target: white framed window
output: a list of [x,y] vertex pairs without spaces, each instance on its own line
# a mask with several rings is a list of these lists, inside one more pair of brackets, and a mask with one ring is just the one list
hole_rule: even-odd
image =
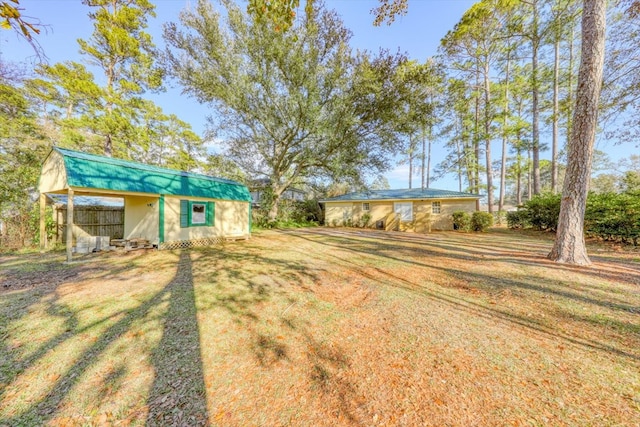
[[182,228],[198,226],[213,226],[215,217],[215,203],[211,201],[198,201],[180,200],[180,227]]
[[394,202],[394,212],[399,215],[401,221],[405,222],[409,222],[413,220],[413,202]]
[[441,212],[441,202],[439,201],[434,201],[431,203],[432,213],[435,214],[440,214]]
[[200,225],[206,223],[206,218],[205,214],[206,210],[206,203],[191,203],[191,225]]
[[362,203],[362,210],[365,211],[370,211],[370,203],[366,202],[364,203]]

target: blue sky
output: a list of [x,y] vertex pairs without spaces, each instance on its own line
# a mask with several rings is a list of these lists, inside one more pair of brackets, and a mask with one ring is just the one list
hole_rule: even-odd
[[[404,52],[412,59],[423,61],[436,54],[440,40],[458,21],[463,14],[474,2],[470,0],[412,0],[409,4],[409,14],[400,17],[390,26],[374,27],[370,10],[378,5],[377,0],[326,0],[326,5],[340,13],[346,26],[353,32],[352,47],[376,52],[381,48]],[[81,61],[77,42],[78,38],[88,39],[92,32],[92,23],[87,15],[89,8],[83,5],[80,0],[20,0],[25,15],[37,18],[45,26],[38,40],[50,63],[72,60]],[[213,113],[207,106],[199,105],[196,100],[180,95],[180,88],[171,88],[165,93],[150,97],[168,113],[173,113],[191,124],[196,132],[203,134],[207,115]],[[149,20],[149,30],[157,46],[162,47],[164,43],[161,36],[163,23],[170,21],[178,22],[178,13],[190,4],[195,4],[198,0],[155,0],[157,17]],[[0,31],[0,55],[4,61],[35,61],[32,48],[9,31]],[[408,188],[408,166],[400,164],[386,174],[392,188]],[[457,191],[458,186],[453,175],[432,183],[432,187]],[[432,150],[432,165],[436,165],[445,155],[444,150],[436,143]],[[610,152],[614,160],[621,147],[606,146],[597,148]],[[419,184],[419,176],[414,176],[414,187]],[[548,158],[550,153],[543,153],[541,158]],[[498,156],[497,146],[493,155]]]

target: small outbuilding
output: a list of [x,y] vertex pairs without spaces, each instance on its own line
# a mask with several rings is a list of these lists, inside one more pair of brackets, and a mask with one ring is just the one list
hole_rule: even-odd
[[407,231],[425,233],[434,230],[453,230],[452,213],[456,211],[473,212],[477,210],[479,195],[468,193],[443,190],[418,188],[412,189],[375,190],[364,192],[355,192],[321,200],[325,207],[325,224],[329,226],[358,226],[388,230]]
[[124,201],[124,239],[138,239],[148,241],[159,249],[169,249],[212,244],[227,238],[249,238],[251,225],[251,196],[246,186],[234,181],[159,167],[54,147],[44,162],[39,182],[41,218],[41,245],[44,245],[44,215],[47,199],[46,194],[63,194],[67,195],[67,232],[67,257],[71,259],[73,236],[73,199],[75,195],[121,197]]

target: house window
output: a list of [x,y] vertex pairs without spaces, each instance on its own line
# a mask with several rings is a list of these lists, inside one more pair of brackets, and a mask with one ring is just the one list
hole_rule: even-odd
[[441,202],[439,201],[433,201],[431,205],[433,214],[440,214],[441,212]]
[[214,202],[191,201],[187,200],[180,200],[180,227],[183,228],[201,226],[213,226],[214,222],[215,206]]
[[206,211],[206,205],[202,203],[191,203],[191,225],[202,225],[206,224],[206,219],[205,215]]
[[365,211],[369,211],[370,209],[370,204],[368,203],[362,203],[362,210]]
[[394,212],[399,215],[401,221],[405,222],[409,222],[413,220],[413,202],[402,202],[400,203],[394,203]]

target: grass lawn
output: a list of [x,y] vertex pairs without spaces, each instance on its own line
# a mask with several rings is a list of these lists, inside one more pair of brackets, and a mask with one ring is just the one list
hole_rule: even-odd
[[499,230],[484,234],[435,233],[427,235],[336,229],[306,229],[258,232],[249,240],[201,250],[93,254],[69,265],[63,263],[63,253],[0,255],[0,426],[64,425],[375,426],[640,426],[640,252],[592,245],[592,268],[579,268],[555,264],[545,259],[552,243],[548,238]]

